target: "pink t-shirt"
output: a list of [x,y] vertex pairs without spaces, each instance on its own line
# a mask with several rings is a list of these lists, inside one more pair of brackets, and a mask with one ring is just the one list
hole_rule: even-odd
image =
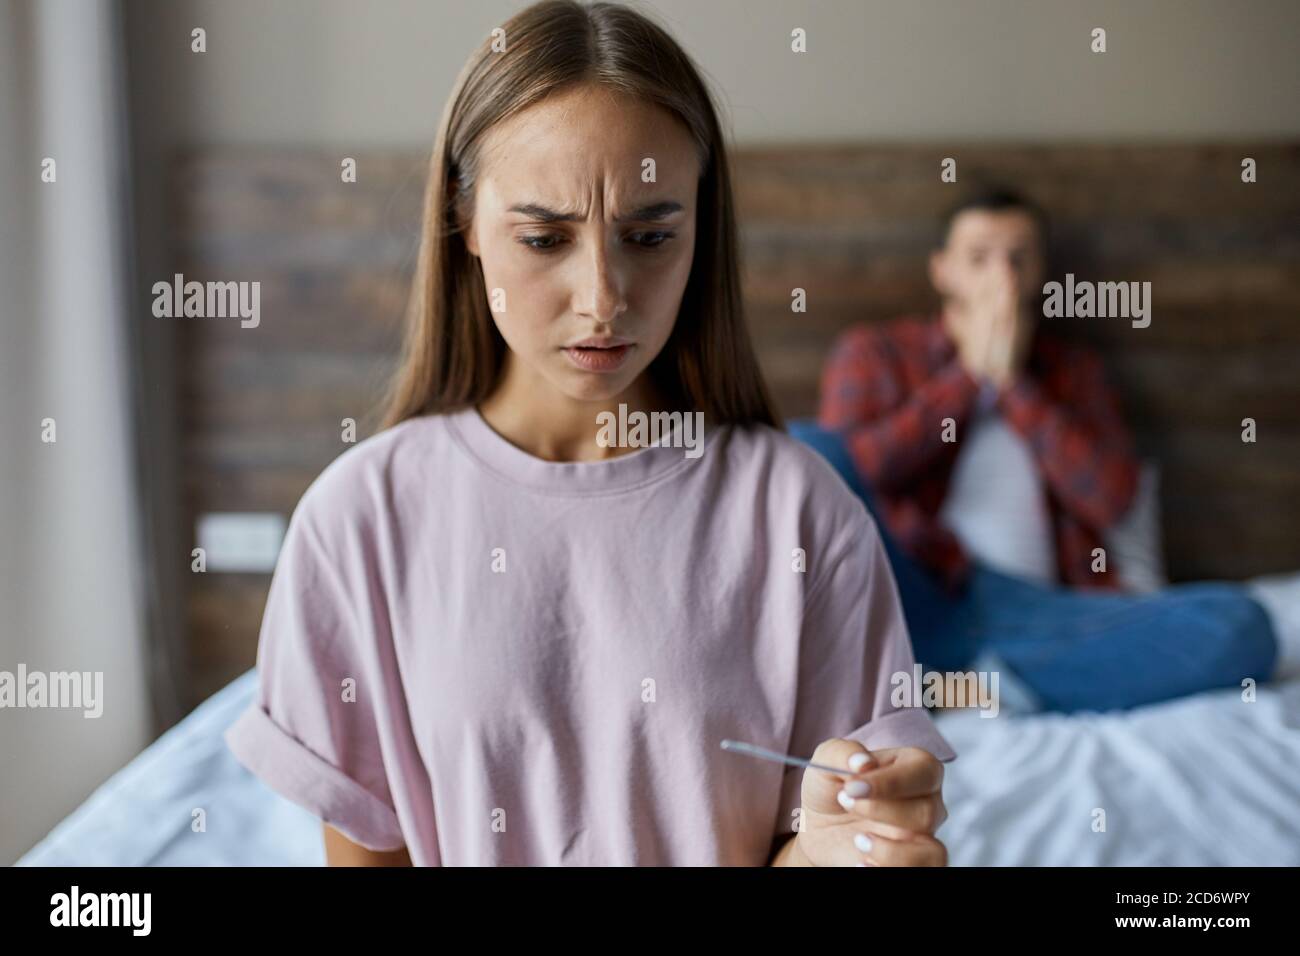
[[600,462],[547,462],[508,443],[473,409],[408,420],[345,451],[310,485],[293,514],[272,581],[260,636],[258,697],[225,736],[236,757],[269,785],[371,850],[407,847],[414,865],[764,865],[776,836],[794,831],[803,770],[721,750],[724,737],[807,757],[827,737],[852,737],[868,747],[920,746],[946,762],[956,756],[923,709],[891,704],[891,674],[912,672],[913,656],[893,579],[873,521],[828,463],[785,433],[767,427],[709,428],[699,458],[664,443]]

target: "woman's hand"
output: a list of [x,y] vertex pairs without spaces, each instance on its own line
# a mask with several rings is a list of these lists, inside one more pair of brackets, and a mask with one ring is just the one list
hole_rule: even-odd
[[801,791],[801,827],[796,839],[802,854],[815,866],[947,866],[947,848],[932,835],[948,817],[941,795],[943,764],[929,752],[915,747],[881,749],[870,753],[857,741],[835,738],[820,743],[811,759],[816,763],[855,771],[851,776],[840,776],[812,768],[805,768]]

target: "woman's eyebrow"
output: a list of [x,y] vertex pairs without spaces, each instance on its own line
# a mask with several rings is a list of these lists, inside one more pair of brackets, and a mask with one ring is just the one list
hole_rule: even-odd
[[[644,221],[659,221],[667,218],[671,215],[684,209],[681,203],[671,200],[663,200],[643,206],[630,212],[615,217],[615,222]],[[540,204],[531,202],[511,205],[507,211],[521,214],[544,223],[579,221],[583,218],[579,213],[557,211]]]
[[671,200],[665,200],[645,205],[628,213],[614,217],[616,222],[642,221],[659,221],[667,218],[671,215],[684,209],[681,203]]

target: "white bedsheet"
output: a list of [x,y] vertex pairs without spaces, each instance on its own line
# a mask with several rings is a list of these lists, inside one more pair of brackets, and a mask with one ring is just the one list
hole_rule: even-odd
[[[982,718],[973,710],[943,713],[938,724],[959,754],[946,774],[945,797],[951,817],[938,834],[949,848],[952,865],[1227,866],[1300,865],[1300,681],[1260,686],[1255,703],[1243,703],[1239,689],[1209,692],[1131,711],[1080,715],[1042,714],[1006,718]],[[1093,832],[1094,808],[1105,810],[1105,832]]]
[[[236,761],[221,736],[254,696],[257,672],[250,670],[197,708],[97,790],[15,865],[58,866],[324,865],[320,823],[313,815],[270,790]],[[195,809],[203,809],[205,831],[194,831]]]
[[[960,754],[947,768],[945,796],[951,816],[939,832],[955,865],[1300,865],[1300,682],[1261,686],[1255,703],[1244,703],[1236,690],[1208,693],[1123,713],[1076,715],[1042,714],[981,718],[976,711],[944,712],[938,724]],[[84,804],[19,861],[19,865],[323,865],[324,858],[317,818],[272,792],[233,759],[220,736],[252,697],[256,678],[252,670],[215,695],[102,786]],[[1094,808],[1105,810],[1105,832],[1094,832]],[[194,830],[195,809],[205,810],[206,831]]]

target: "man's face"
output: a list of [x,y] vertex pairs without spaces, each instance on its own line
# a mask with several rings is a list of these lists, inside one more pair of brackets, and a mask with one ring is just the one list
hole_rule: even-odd
[[1041,294],[1045,268],[1041,236],[1035,219],[1029,212],[1017,209],[997,211],[974,209],[960,213],[953,221],[944,247],[930,255],[930,278],[936,290],[960,311],[967,311],[993,270],[1008,269],[1014,279],[1022,305],[1032,309]]

